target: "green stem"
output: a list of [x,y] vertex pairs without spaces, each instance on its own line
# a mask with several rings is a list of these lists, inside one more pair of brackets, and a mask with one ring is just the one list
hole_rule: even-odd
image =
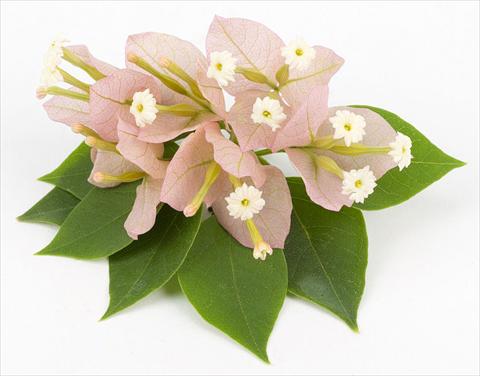
[[349,147],[345,146],[339,146],[341,145],[331,147],[329,150],[335,153],[343,155],[349,155],[351,156],[367,154],[386,154],[392,149],[388,147],[373,147],[365,145],[359,144],[354,144]]
[[73,65],[78,67],[83,70],[91,77],[95,80],[100,80],[106,76],[98,70],[98,69],[91,65],[87,64],[75,54],[68,49],[64,47],[63,49],[63,54],[62,58],[67,61]]
[[53,87],[48,87],[46,90],[46,94],[53,95],[63,96],[84,101],[87,102],[89,101],[89,95],[87,94],[81,93],[66,89],[60,88],[61,87],[51,86]]
[[59,67],[57,67],[57,68],[62,75],[64,82],[65,82],[82,90],[86,92],[87,93],[89,93],[90,87],[90,85],[79,80],[74,77]]

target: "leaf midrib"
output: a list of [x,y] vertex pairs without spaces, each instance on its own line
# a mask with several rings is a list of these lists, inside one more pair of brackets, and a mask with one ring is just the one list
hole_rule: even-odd
[[229,254],[229,259],[232,272],[232,280],[234,288],[235,295],[240,308],[241,315],[244,320],[248,330],[250,336],[259,354],[263,353],[258,344],[255,337],[254,338],[253,332],[247,319],[247,317],[241,301],[239,291],[237,286],[235,270],[234,269],[233,260],[231,254],[232,250],[232,246],[230,242],[228,256]]
[[301,220],[299,214],[293,205],[293,211],[298,221],[301,226],[310,245],[310,249],[318,262],[330,286],[330,287],[338,301],[348,320],[352,325],[356,325],[354,321],[346,309],[343,303],[334,286],[332,281],[321,260],[319,255],[317,254],[316,249],[313,244],[310,237],[306,227]]
[[[159,248],[157,248],[152,254],[139,276],[120,300],[111,310],[109,308],[109,312],[110,311],[116,312],[115,311],[121,304],[131,292],[138,283],[143,277],[150,266],[153,260],[157,254],[159,250]],[[173,225],[178,216],[177,212],[176,211],[175,216],[168,226],[166,230],[163,234],[161,238],[157,243],[161,243],[170,229]]]

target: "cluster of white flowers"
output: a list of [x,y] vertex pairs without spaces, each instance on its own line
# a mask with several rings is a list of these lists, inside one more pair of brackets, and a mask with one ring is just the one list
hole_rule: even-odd
[[[281,124],[286,118],[279,100],[268,97],[262,99],[258,97],[253,105],[251,119],[258,124],[266,124],[274,131],[280,128]],[[228,51],[215,51],[210,54],[210,62],[207,73],[208,78],[214,78],[220,86],[225,87],[231,82],[235,82],[235,72],[237,59],[233,57],[232,53]],[[315,49],[311,47],[302,39],[298,38],[281,49],[281,53],[290,68],[302,71],[308,68],[316,55]]]
[[44,62],[41,75],[41,85],[46,87],[51,86],[63,80],[63,76],[58,69],[58,65],[60,64],[63,53],[63,46],[69,41],[61,36],[57,36],[51,43],[44,57]]
[[[335,131],[333,137],[335,139],[343,139],[346,146],[350,147],[352,143],[356,143],[362,140],[367,131],[365,131],[366,123],[364,117],[347,110],[336,111],[335,116],[329,119]],[[355,203],[363,203],[365,199],[372,193],[376,185],[376,178],[368,165],[363,168],[358,170],[352,170],[348,172],[344,171],[344,179],[342,185],[342,193],[349,196]],[[388,153],[397,164],[400,170],[409,166],[413,157],[411,153],[412,142],[410,138],[398,131],[395,141],[389,144],[390,151]]]
[[156,117],[158,110],[156,107],[156,102],[155,98],[148,88],[142,92],[137,92],[133,95],[133,99],[132,103],[130,107],[130,113],[135,116],[136,125],[141,128],[145,127],[147,125],[152,124]]
[[[228,82],[235,82],[235,75],[237,59],[233,57],[232,53],[226,50],[224,51],[217,51],[211,52],[209,58],[210,62],[207,73],[207,77],[215,79],[220,86],[224,87],[228,86]],[[307,69],[316,56],[316,50],[310,46],[301,38],[297,38],[296,40],[292,41],[287,45],[281,48],[281,54],[285,59],[285,64],[289,65],[290,69],[301,71],[303,71]]]

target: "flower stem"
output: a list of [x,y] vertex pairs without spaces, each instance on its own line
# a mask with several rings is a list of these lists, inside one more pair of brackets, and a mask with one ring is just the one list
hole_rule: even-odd
[[81,100],[87,102],[89,101],[89,95],[87,94],[81,93],[66,89],[54,86],[45,89],[45,93],[51,95],[55,95],[69,97],[69,98]]
[[98,69],[91,65],[87,64],[75,54],[68,49],[64,47],[62,50],[63,54],[62,58],[67,61],[73,65],[78,67],[83,70],[91,77],[95,80],[100,80],[106,76],[98,70]]
[[60,71],[64,81],[65,82],[82,90],[86,92],[87,93],[89,93],[90,87],[90,85],[79,80],[74,77],[59,67],[56,68]]
[[349,147],[337,145],[338,146],[332,146],[329,150],[335,153],[343,155],[348,155],[352,156],[366,154],[387,154],[391,149],[388,147],[374,147],[361,144],[354,144]]
[[144,59],[138,56],[134,55],[128,56],[128,60],[160,80],[163,84],[173,91],[188,97],[206,109],[211,110],[208,102],[194,95],[187,90],[176,80],[169,76],[165,74],[160,72],[156,69]]

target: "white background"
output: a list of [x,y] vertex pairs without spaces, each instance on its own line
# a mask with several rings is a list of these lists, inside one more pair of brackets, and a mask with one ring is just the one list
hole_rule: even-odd
[[[477,2],[382,3],[274,2],[267,3],[183,2],[172,3],[138,2],[107,3],[87,2],[19,3],[2,3],[1,28],[1,304],[1,369],[3,374],[79,374],[94,375],[173,374],[478,374],[479,366],[478,142],[479,112],[479,7]],[[271,366],[265,364],[202,320],[174,285],[166,291],[156,292],[139,304],[104,322],[98,322],[108,302],[107,262],[81,262],[63,258],[31,256],[48,243],[56,231],[53,227],[19,223],[14,218],[32,205],[51,188],[35,179],[54,168],[81,140],[64,126],[50,122],[34,95],[44,52],[51,38],[61,31],[75,43],[86,43],[96,56],[120,66],[123,62],[123,48],[127,35],[144,31],[160,31],[188,39],[203,49],[206,31],[214,14],[251,18],[265,23],[287,41],[301,35],[311,43],[331,47],[347,61],[331,82],[331,105],[370,104],[389,109],[403,116],[449,154],[469,163],[466,167],[454,171],[406,203],[384,211],[366,213],[370,247],[366,289],[359,313],[360,334],[353,333],[346,325],[318,307],[288,297],[268,345]]]

